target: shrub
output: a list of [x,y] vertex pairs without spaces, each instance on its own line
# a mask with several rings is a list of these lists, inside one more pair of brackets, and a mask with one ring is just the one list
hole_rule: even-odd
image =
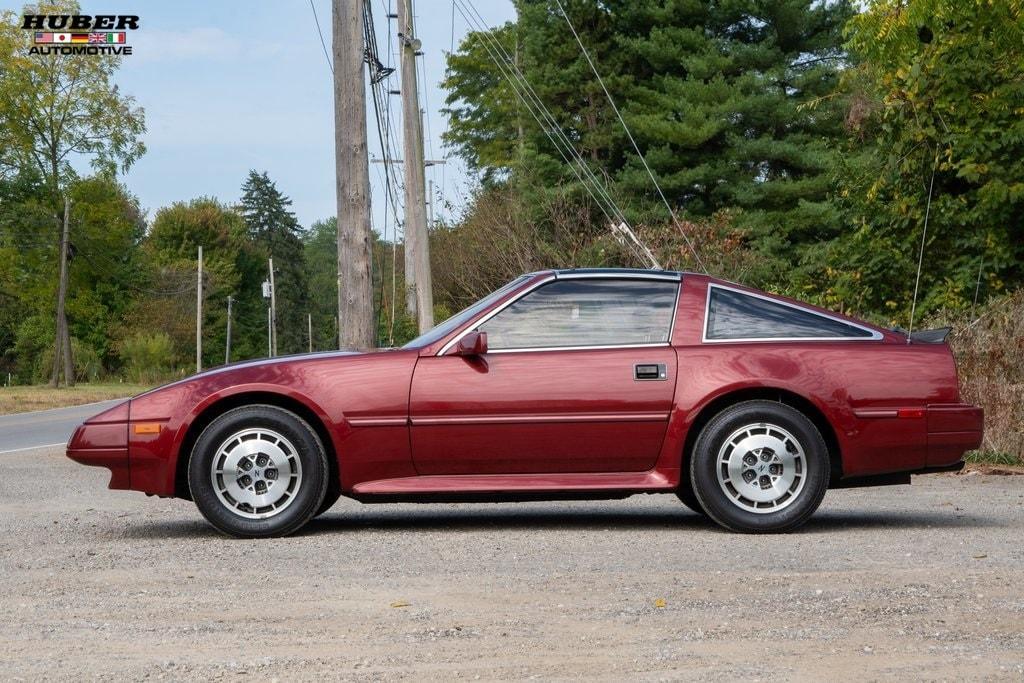
[[928,321],[928,326],[950,324],[955,327],[950,342],[957,360],[963,400],[985,408],[985,435],[980,459],[999,463],[1024,465],[1024,289],[992,300],[973,314],[939,315]]
[[120,355],[128,380],[137,383],[154,383],[166,378],[173,372],[175,361],[175,354],[172,340],[167,333],[161,332],[150,334],[139,332],[121,342]]

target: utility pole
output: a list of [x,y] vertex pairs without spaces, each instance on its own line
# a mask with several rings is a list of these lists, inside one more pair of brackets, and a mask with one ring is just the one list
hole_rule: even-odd
[[369,206],[370,188],[369,178],[364,67],[364,46],[363,0],[332,0],[332,50],[334,69],[335,136],[336,166],[339,348],[369,349],[374,346],[371,252],[372,238]]
[[273,260],[271,256],[268,260],[270,291],[270,306],[271,328],[271,357],[275,357],[278,352],[276,325],[277,318],[276,313],[276,291],[274,275]]
[[407,289],[406,302],[408,313],[416,315],[420,333],[433,327],[433,303],[425,199],[424,160],[421,113],[419,108],[415,60],[422,43],[412,35],[412,0],[398,0],[397,8],[401,58],[401,94],[403,110],[403,127],[405,198],[405,268]]
[[312,353],[313,349],[312,336],[311,313],[307,313],[308,338],[309,344],[309,352]]
[[230,364],[231,338],[232,308],[233,297],[230,294],[227,298],[227,319],[226,340],[225,361],[225,365]]
[[202,280],[203,264],[203,246],[198,246],[197,288],[196,334],[196,371],[198,374],[201,370],[202,338],[202,300],[203,284]]
[[64,367],[65,385],[74,386],[74,370],[70,345],[70,340],[65,311],[66,294],[68,281],[68,265],[67,261],[69,237],[70,198],[64,196],[64,212],[59,256],[60,260],[57,305],[55,325],[55,348],[50,386],[56,388],[59,382],[60,368],[62,361]]
[[433,180],[429,180],[428,183],[427,202],[428,212],[428,227],[434,227],[434,201]]
[[272,341],[273,337],[272,332],[272,325],[271,310],[269,305],[267,310],[268,316],[268,357],[273,357],[273,352]]

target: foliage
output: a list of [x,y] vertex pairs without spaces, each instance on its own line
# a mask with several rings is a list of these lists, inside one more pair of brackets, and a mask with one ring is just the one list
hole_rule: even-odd
[[152,333],[139,332],[121,342],[120,354],[126,375],[132,381],[138,383],[154,383],[167,378],[172,373],[175,363],[174,345],[170,336],[164,331]]
[[312,316],[313,334],[313,349],[318,350],[336,348],[338,343],[337,324],[337,304],[336,293],[338,288],[337,269],[337,237],[336,218],[331,218],[314,222],[302,236],[307,285],[309,289],[309,309]]
[[[146,151],[140,137],[145,131],[144,114],[131,97],[121,93],[111,79],[120,65],[120,56],[99,55],[84,59],[69,59],[29,53],[33,33],[20,28],[19,16],[9,10],[0,14],[0,137],[5,146],[3,157],[22,168],[31,165],[43,176],[54,193],[75,175],[70,163],[76,154],[88,158],[97,170],[112,174],[118,169],[125,171]],[[66,2],[40,3],[25,10],[40,14],[78,14],[78,3]]]
[[[843,55],[839,31],[852,12],[848,3],[802,0],[695,3],[622,0],[602,3],[576,1],[563,3],[673,207],[682,207],[690,217],[704,217],[730,208],[745,237],[782,272],[799,268],[807,245],[839,232],[838,214],[826,203],[835,139],[842,134],[841,118],[829,102],[813,109],[801,106],[828,96],[836,85]],[[666,221],[666,213],[646,172],[555,3],[548,0],[520,0],[518,21],[483,34],[472,32],[449,61],[446,81],[450,129],[445,141],[489,179],[510,177],[508,183],[526,196],[525,206],[544,205],[536,197],[555,192],[579,200],[581,188],[530,114],[519,103],[491,59],[495,40],[510,52],[575,148],[599,174],[608,174],[613,195],[634,223]],[[544,213],[531,212],[527,219],[543,230]],[[591,210],[591,220],[600,222],[601,215]]]
[[963,400],[985,408],[985,430],[982,459],[1003,464],[1024,465],[1024,288],[1009,294],[994,298],[976,311],[944,312],[936,315],[927,321],[928,327],[950,325],[955,328],[951,338],[951,346],[956,357]]
[[121,337],[131,336],[137,330],[163,330],[169,334],[175,349],[185,357],[185,350],[193,347],[195,338],[195,290],[198,246],[204,247],[203,313],[204,339],[203,367],[223,363],[226,340],[227,296],[233,296],[233,322],[232,357],[236,359],[266,355],[266,316],[260,286],[266,272],[263,257],[250,238],[244,220],[236,211],[211,198],[200,198],[187,202],[175,203],[158,211],[143,245],[149,264],[147,295],[138,299]]
[[[0,292],[5,308],[15,300],[21,315],[0,314],[0,341],[4,342],[2,363],[9,368],[14,356],[20,358],[17,375],[38,377],[40,356],[23,357],[31,346],[42,346],[42,340],[26,340],[20,322],[51,313],[57,279],[63,197],[72,199],[69,296],[66,308],[72,335],[105,359],[113,357],[109,345],[111,322],[127,304],[126,284],[130,282],[134,248],[141,233],[141,216],[135,201],[115,179],[116,171],[127,171],[146,150],[140,139],[145,130],[144,112],[131,97],[121,93],[112,81],[121,59],[108,55],[73,58],[31,53],[32,32],[22,29],[19,15],[11,11],[0,12],[0,267]],[[78,3],[65,1],[27,6],[25,12],[48,14],[78,14]],[[81,179],[72,167],[72,160],[87,160],[97,172],[93,178]],[[107,266],[95,266],[95,262],[113,254]]]
[[917,262],[926,216],[928,221],[919,310],[932,311],[941,307],[964,308],[971,304],[979,287],[983,297],[1024,281],[1024,78],[1024,11],[1020,2],[961,2],[957,0],[877,0],[848,24],[849,45],[859,64],[844,77],[851,134],[850,152],[837,170],[840,190],[836,202],[853,228],[830,248],[830,273],[824,278],[834,301],[846,301],[883,319],[907,325]]
[[245,222],[250,238],[261,252],[274,259],[274,283],[276,291],[278,354],[301,352],[308,348],[307,317],[309,310],[301,227],[290,210],[291,200],[280,192],[265,172],[261,173],[251,170],[242,188],[242,197],[238,210]]

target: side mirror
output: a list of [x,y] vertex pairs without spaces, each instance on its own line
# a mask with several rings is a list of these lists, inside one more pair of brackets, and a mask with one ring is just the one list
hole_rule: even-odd
[[487,332],[472,331],[461,338],[456,346],[456,355],[463,356],[479,356],[487,353],[488,349]]

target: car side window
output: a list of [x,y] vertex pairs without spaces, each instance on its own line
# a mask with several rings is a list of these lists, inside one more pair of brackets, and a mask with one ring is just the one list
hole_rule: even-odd
[[678,283],[673,281],[598,279],[564,279],[542,286],[513,303],[478,328],[488,334],[488,345],[491,350],[564,347],[630,345],[667,342],[678,295]]
[[868,339],[876,337],[873,331],[822,315],[815,312],[718,286],[711,286],[709,296],[705,338],[711,340],[750,340],[773,339]]

